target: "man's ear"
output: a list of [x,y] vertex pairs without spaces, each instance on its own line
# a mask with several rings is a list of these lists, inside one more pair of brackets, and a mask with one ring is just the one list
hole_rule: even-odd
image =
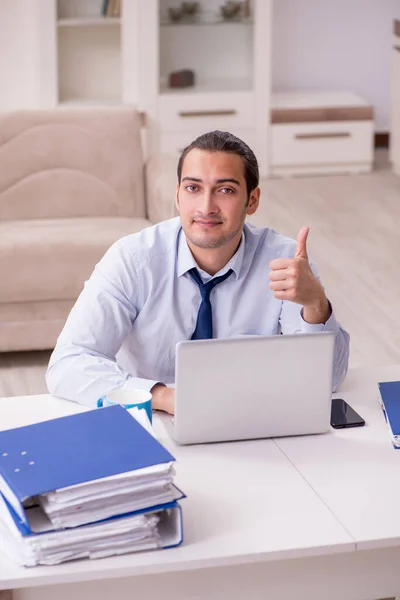
[[176,187],[175,204],[176,209],[179,214],[179,183],[177,183]]
[[259,205],[260,195],[260,188],[258,187],[251,191],[250,196],[249,203],[248,201],[247,211],[246,211],[248,215],[253,215],[256,211]]

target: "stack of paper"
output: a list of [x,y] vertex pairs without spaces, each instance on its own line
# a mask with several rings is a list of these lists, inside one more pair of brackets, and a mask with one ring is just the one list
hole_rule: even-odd
[[18,562],[25,565],[52,564],[83,557],[94,558],[176,545],[182,541],[181,513],[177,500],[184,496],[173,482],[174,473],[173,458],[168,451],[125,410],[118,406],[113,406],[0,433],[0,547]]
[[176,503],[171,503],[170,510],[165,506],[159,510],[137,515],[130,515],[76,528],[51,531],[51,524],[44,516],[43,512],[34,508],[29,511],[29,528],[23,528],[11,506],[10,506],[0,494],[0,548],[20,565],[35,566],[39,564],[51,565],[74,559],[87,558],[97,558],[178,545],[181,541],[181,523],[180,510]]
[[392,444],[396,449],[400,449],[400,381],[395,382],[383,382],[379,383],[380,399],[379,398],[381,406],[389,431]]
[[57,528],[75,527],[85,524],[109,518],[116,515],[128,513],[171,502],[183,496],[172,483],[174,471],[172,462],[126,473],[56,490],[39,496],[38,500],[41,507],[53,525]]

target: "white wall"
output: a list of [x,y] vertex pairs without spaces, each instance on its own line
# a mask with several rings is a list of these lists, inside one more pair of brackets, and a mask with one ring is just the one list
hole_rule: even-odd
[[[0,110],[6,110],[24,108],[36,108],[55,104],[55,90],[54,81],[57,58],[54,51],[55,45],[55,0],[0,0]],[[46,28],[46,21],[50,22],[51,26]]]
[[34,20],[35,4],[24,0],[0,0],[0,108],[16,107],[14,108],[37,106],[37,62],[35,54],[32,50],[35,46],[35,34]]
[[400,0],[274,0],[273,46],[273,86],[276,91],[299,89],[349,89],[358,93],[375,106],[376,131],[389,131],[389,112],[392,24],[393,18],[400,18]]

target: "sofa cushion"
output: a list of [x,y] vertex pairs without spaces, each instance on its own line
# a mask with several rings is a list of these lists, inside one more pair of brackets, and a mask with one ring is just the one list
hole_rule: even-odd
[[23,302],[6,304],[0,303],[0,352],[10,352],[54,348],[58,337],[77,298],[69,300],[57,301],[52,300],[40,302]]
[[131,107],[114,107],[106,108],[92,107],[18,111],[0,114],[0,220],[13,220],[35,218],[46,218],[106,216],[146,217],[145,205],[140,122],[138,113]]
[[90,275],[95,265],[116,240],[129,234],[137,232],[151,224],[148,220],[141,218],[136,219],[120,217],[95,217],[91,218],[55,219],[8,221],[0,222],[0,274],[2,283],[0,287],[0,303],[27,302],[74,299],[79,295],[85,281]]

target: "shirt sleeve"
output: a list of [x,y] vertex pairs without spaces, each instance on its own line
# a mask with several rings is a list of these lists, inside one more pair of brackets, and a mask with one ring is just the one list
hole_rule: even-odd
[[[299,305],[285,300],[282,304],[280,319],[280,326],[282,334],[309,333],[324,331],[330,331],[335,333],[334,365],[333,372],[333,391],[335,391],[347,374],[349,358],[349,344],[350,338],[347,332],[336,319],[333,309],[331,315],[326,323],[316,324],[307,323],[303,318],[303,308]],[[311,262],[310,266],[315,276],[320,280],[318,273],[314,265]]]
[[80,403],[92,408],[96,407],[98,398],[117,388],[129,389],[140,388],[148,391],[159,382],[135,377],[121,369],[116,362],[116,355],[129,332],[138,312],[135,303],[135,283],[137,279],[132,257],[126,254],[121,243],[117,242],[110,249],[99,263],[82,291],[69,316],[50,359],[46,375],[46,381],[49,392],[53,395]]

